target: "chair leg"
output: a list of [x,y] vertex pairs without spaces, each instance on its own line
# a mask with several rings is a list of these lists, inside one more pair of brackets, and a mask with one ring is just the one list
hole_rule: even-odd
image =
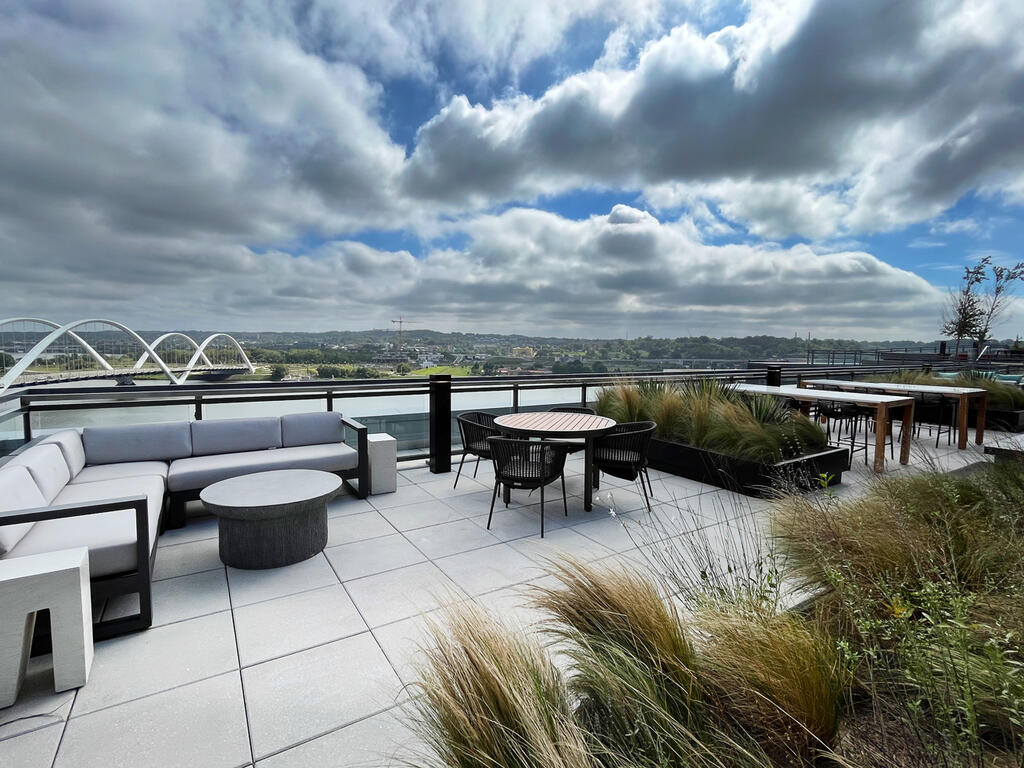
[[476,478],[480,463],[480,458],[478,455],[474,470],[473,476],[474,480]]
[[564,471],[561,477],[561,481],[563,500],[564,513],[566,517],[568,517],[567,502],[565,480]]
[[652,511],[650,502],[645,485],[644,486],[643,475],[641,471],[640,478],[640,484],[645,502],[647,508],[649,513]]
[[492,495],[492,499],[488,519],[487,525],[487,529],[489,530],[491,523],[495,501],[496,501],[499,485],[498,481],[496,480],[493,490]]
[[542,485],[540,489],[541,522],[541,538],[544,538],[544,532],[545,522],[544,518],[545,512],[545,499],[544,486]]
[[462,455],[456,477],[453,485],[453,489],[457,487],[457,483],[461,474],[466,455],[465,450]]
[[642,471],[643,476],[645,477],[647,482],[650,495],[650,497],[654,498],[653,487],[649,474],[648,468],[644,467]]

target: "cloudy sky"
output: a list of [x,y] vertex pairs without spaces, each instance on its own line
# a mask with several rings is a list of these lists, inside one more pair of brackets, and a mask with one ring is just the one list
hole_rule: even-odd
[[[1002,263],[1024,257],[1024,4],[1018,0],[754,0],[720,3],[709,0],[264,0],[260,1],[0,0],[0,316],[110,317],[140,328],[197,327],[220,330],[383,328],[401,312],[420,327],[591,336],[793,333],[868,338],[934,338],[944,292],[966,266],[988,253]],[[1012,337],[1024,322],[1022,311],[998,330]]]

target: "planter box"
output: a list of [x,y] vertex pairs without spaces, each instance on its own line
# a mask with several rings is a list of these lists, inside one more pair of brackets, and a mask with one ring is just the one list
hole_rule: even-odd
[[830,486],[841,482],[843,472],[850,469],[850,455],[848,449],[830,446],[818,452],[774,463],[764,463],[736,458],[712,451],[654,437],[651,442],[648,453],[649,467],[751,496],[767,496],[774,489],[787,485],[808,489],[820,487],[822,475],[831,475]]
[[[986,412],[986,429],[1011,432],[1024,432],[1024,410],[1000,410],[989,407]],[[934,424],[938,423],[939,408],[933,405],[922,406],[915,407],[915,421]],[[976,410],[971,407],[968,417],[968,423],[971,428],[976,427]],[[949,409],[944,410],[945,418],[949,419]]]

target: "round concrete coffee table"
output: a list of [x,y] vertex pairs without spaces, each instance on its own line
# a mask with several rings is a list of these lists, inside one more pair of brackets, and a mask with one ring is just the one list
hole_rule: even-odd
[[267,569],[293,564],[312,557],[323,550],[328,540],[326,503],[338,492],[342,482],[339,477],[328,472],[309,470],[276,470],[234,477],[210,485],[201,492],[200,497],[208,511],[218,517],[220,558],[225,565],[245,569]]

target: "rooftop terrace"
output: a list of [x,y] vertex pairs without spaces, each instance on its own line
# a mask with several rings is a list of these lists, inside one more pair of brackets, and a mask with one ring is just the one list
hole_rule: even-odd
[[[54,695],[48,658],[34,659],[18,704],[0,712],[0,764],[21,767],[193,766],[197,768],[395,765],[416,746],[401,716],[425,623],[447,601],[475,600],[510,621],[530,627],[534,618],[523,590],[544,577],[543,558],[563,551],[584,559],[643,566],[648,562],[636,526],[645,515],[642,499],[628,483],[606,477],[592,512],[582,511],[582,459],[579,453],[567,462],[568,516],[563,518],[556,492],[549,495],[546,538],[540,540],[538,496],[514,491],[509,509],[497,504],[491,531],[486,530],[492,472],[482,462],[476,479],[464,476],[453,491],[454,474],[434,475],[420,462],[401,464],[398,492],[361,500],[344,495],[330,504],[330,539],[325,552],[295,566],[267,571],[242,571],[224,567],[219,560],[216,520],[201,516],[162,536],[156,562],[153,627],[145,632],[97,643],[90,680],[84,688]],[[761,530],[769,503],[652,470],[657,514],[681,537],[703,528],[712,542],[728,542],[742,526]],[[928,465],[950,470],[985,458],[977,445],[961,451],[916,440],[910,466],[890,465],[889,475],[919,471]],[[856,494],[874,477],[859,453],[833,493]],[[132,606],[108,604],[109,616]]]

